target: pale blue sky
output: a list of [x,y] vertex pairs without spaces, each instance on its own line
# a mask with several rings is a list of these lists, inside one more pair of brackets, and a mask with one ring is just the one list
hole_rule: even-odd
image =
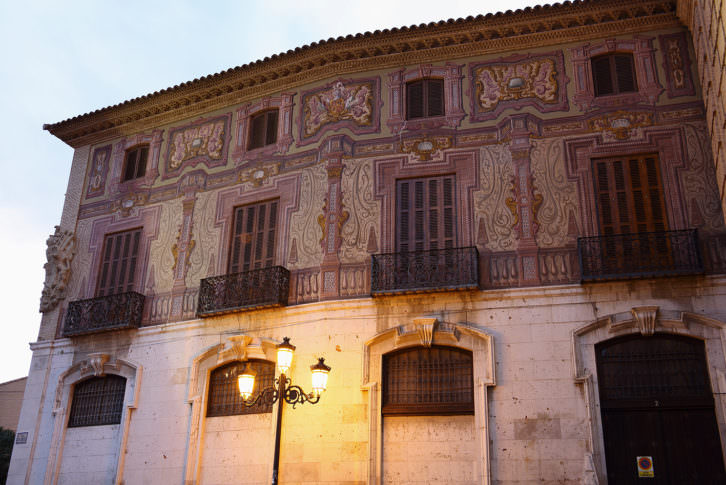
[[0,173],[5,174],[0,191],[0,382],[28,375],[31,354],[27,343],[36,340],[40,321],[38,305],[44,277],[45,241],[59,222],[73,150],[42,129],[43,123],[53,123],[248,62],[329,37],[520,8],[537,2],[521,0],[499,1],[372,1],[351,3],[327,1],[206,1],[68,1],[0,0]]

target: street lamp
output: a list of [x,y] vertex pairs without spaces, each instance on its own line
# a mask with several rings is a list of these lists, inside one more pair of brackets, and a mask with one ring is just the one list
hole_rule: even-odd
[[274,385],[260,390],[258,394],[254,399],[250,400],[254,390],[256,373],[247,362],[244,371],[238,377],[238,387],[245,406],[250,407],[260,403],[271,405],[280,400],[277,410],[277,419],[275,439],[275,449],[273,463],[272,485],[277,485],[279,465],[281,425],[283,401],[294,406],[308,402],[315,405],[319,401],[321,394],[326,389],[328,374],[331,368],[324,363],[324,358],[319,358],[318,362],[310,367],[312,374],[312,384],[313,392],[305,393],[301,387],[291,384],[291,380],[286,375],[292,364],[293,354],[296,347],[290,343],[288,337],[284,337],[283,342],[277,345],[277,364],[281,374],[275,381]]

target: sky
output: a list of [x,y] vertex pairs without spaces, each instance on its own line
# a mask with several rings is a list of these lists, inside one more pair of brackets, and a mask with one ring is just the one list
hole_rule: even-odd
[[0,0],[0,163],[0,233],[0,383],[27,375],[31,358],[29,343],[37,339],[41,316],[38,309],[44,278],[45,242],[60,220],[73,150],[41,128],[44,123],[53,123],[165,88],[331,37],[534,6],[535,1],[515,0],[464,1],[446,0],[340,2],[308,0],[234,1],[160,1]]

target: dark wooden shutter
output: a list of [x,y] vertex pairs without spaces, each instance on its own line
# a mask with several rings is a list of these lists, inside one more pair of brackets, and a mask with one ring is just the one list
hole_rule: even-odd
[[141,229],[137,229],[120,233],[110,234],[105,237],[102,255],[102,259],[97,287],[97,296],[103,296],[133,291],[136,266],[140,241]]
[[440,79],[428,79],[426,83],[427,91],[426,95],[427,107],[427,112],[426,116],[431,117],[444,115],[444,82]]
[[662,231],[669,230],[666,218],[658,159],[655,154],[606,160],[596,160],[595,165],[595,184],[599,209],[601,234],[623,234]]
[[632,54],[606,54],[592,59],[591,63],[593,78],[595,96],[632,92],[638,91],[633,58]]
[[265,145],[274,144],[276,141],[278,125],[278,110],[271,110],[266,113],[266,134]]
[[633,56],[629,54],[621,54],[613,56],[615,76],[617,83],[617,92],[620,93],[633,92],[637,91],[637,87],[634,66]]
[[406,111],[407,119],[412,119],[439,116],[443,116],[445,111],[444,104],[444,82],[440,79],[420,79],[422,80],[412,81],[406,85]]
[[418,80],[407,84],[407,119],[413,119],[425,117],[424,106],[424,80]]
[[397,252],[420,251],[432,249],[451,248],[456,246],[456,223],[455,218],[454,175],[417,179],[399,180],[397,186]]
[[608,56],[603,56],[592,59],[592,65],[593,79],[595,91],[595,96],[601,96],[615,93],[612,81],[610,57]]
[[127,151],[125,159],[122,181],[126,181],[141,177],[145,175],[145,170],[147,162],[149,147],[145,145]]
[[251,118],[250,125],[250,132],[248,149],[260,148],[267,145],[276,143],[278,120],[278,110],[275,109],[256,114]]
[[229,265],[229,273],[238,273],[272,266],[274,265],[278,200],[239,207],[235,212],[234,230]]

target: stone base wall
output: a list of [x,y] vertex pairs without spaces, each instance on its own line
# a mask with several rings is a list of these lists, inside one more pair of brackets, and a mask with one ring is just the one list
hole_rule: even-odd
[[[121,426],[115,451],[125,483],[266,483],[271,472],[275,422],[273,414],[206,418],[205,392],[209,370],[234,357],[233,335],[245,335],[251,339],[246,352],[263,352],[287,335],[297,347],[291,375],[292,382],[310,390],[309,366],[321,355],[332,368],[327,390],[318,404],[285,405],[282,424],[280,476],[283,483],[495,483],[499,484],[584,483],[597,477],[604,483],[599,411],[583,375],[595,372],[577,344],[584,329],[600,325],[597,336],[608,338],[639,330],[631,314],[632,308],[655,307],[663,324],[656,323],[656,330],[697,336],[702,320],[713,330],[702,338],[719,340],[726,321],[726,277],[687,277],[681,278],[532,288],[356,299],[240,313],[122,332],[33,344],[33,363],[18,432],[28,432],[28,443],[16,445],[8,483],[24,483],[28,463],[32,463],[29,483],[39,483],[56,473],[47,464],[60,462],[61,478],[83,484],[91,451],[84,452],[70,440],[77,430],[68,430],[64,447],[57,440],[66,425],[50,412],[67,405],[55,387],[70,368],[91,358],[93,351],[109,354],[108,373],[117,360],[137,367],[138,398]],[[419,336],[409,329],[420,320],[439,322],[433,331],[433,344],[461,345],[468,330],[488,336],[493,342],[491,359],[495,372],[488,384],[475,377],[476,408],[474,416],[380,417],[380,390],[367,349],[387,335],[401,345],[417,344]],[[726,369],[722,347],[708,347],[714,393],[725,392],[713,369]],[[716,408],[722,440],[726,441],[723,399],[716,398]],[[478,352],[475,348],[475,367],[486,367]]]

